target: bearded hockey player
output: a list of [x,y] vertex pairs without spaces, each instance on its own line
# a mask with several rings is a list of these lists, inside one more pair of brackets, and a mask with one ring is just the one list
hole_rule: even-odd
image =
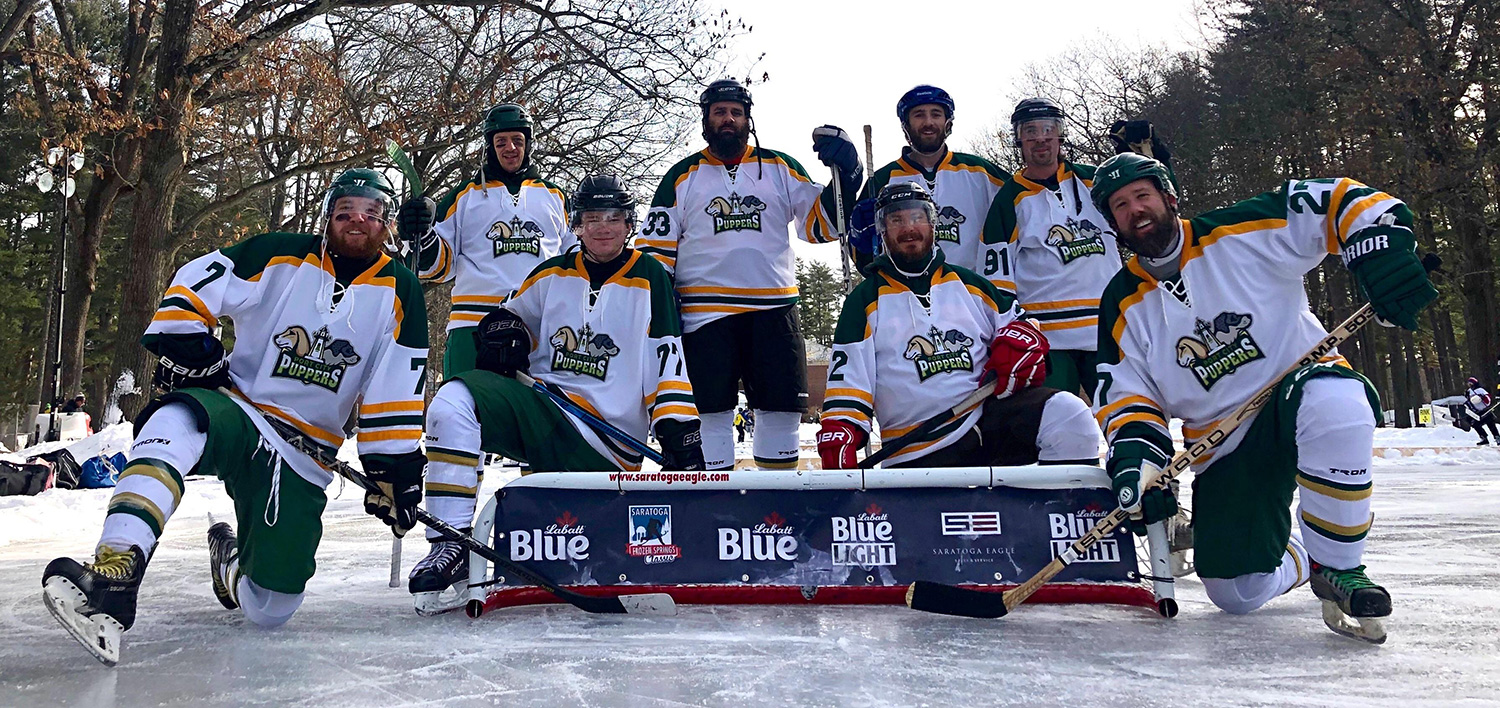
[[[680,325],[669,274],[656,260],[624,245],[635,229],[635,203],[615,176],[595,175],[585,178],[576,192],[572,224],[583,248],[541,263],[502,307],[484,317],[476,331],[477,367],[443,384],[432,401],[427,417],[428,509],[455,527],[471,528],[480,479],[479,464],[486,451],[529,463],[534,472],[639,470],[642,456],[557,407],[546,395],[514,379],[521,370],[639,440],[650,426],[661,445],[666,470],[702,470],[704,466],[697,409],[681,353]],[[467,551],[430,531],[431,553],[414,568],[409,583],[419,613],[430,614],[458,606],[442,592],[468,578]]]
[[[160,358],[153,381],[161,395],[137,419],[131,457],[112,496],[93,561],[84,565],[64,557],[49,563],[42,577],[47,608],[72,635],[106,665],[118,661],[121,634],[133,626],[140,583],[163,529],[182,499],[186,474],[216,474],[234,502],[237,529],[218,522],[208,530],[211,582],[219,602],[263,627],[285,623],[300,606],[322,532],[320,520],[332,474],[307,453],[334,455],[347,436],[342,429],[359,401],[358,447],[365,472],[385,494],[367,494],[364,507],[402,535],[414,525],[425,461],[419,451],[427,343],[425,309],[417,278],[382,252],[394,203],[391,185],[373,169],[351,169],[336,177],[323,205],[324,235],[266,233],[192,260],[176,274],[141,342]],[[224,317],[233,319],[236,345],[228,356],[214,332]],[[301,433],[299,439],[285,440],[268,419]]]
[[[1177,218],[1177,200],[1162,163],[1129,152],[1101,164],[1093,188],[1094,205],[1106,213],[1122,245],[1137,254],[1108,284],[1101,307],[1097,417],[1109,444],[1106,468],[1135,529],[1172,514],[1177,504],[1167,489],[1141,489],[1142,479],[1168,462],[1173,451],[1166,421],[1178,416],[1189,445],[1266,385],[1277,384],[1270,403],[1194,466],[1195,565],[1211,601],[1233,614],[1248,612],[1308,581],[1324,605],[1324,619],[1334,631],[1377,643],[1385,637],[1377,618],[1390,614],[1389,593],[1368,578],[1361,560],[1371,521],[1371,456],[1378,401],[1370,383],[1336,354],[1276,381],[1277,376],[1327,335],[1309,309],[1301,278],[1330,254],[1340,254],[1379,318],[1414,331],[1417,312],[1437,295],[1415,253],[1411,211],[1394,197],[1349,179],[1291,180],[1278,190],[1185,221]],[[1300,491],[1300,533],[1293,530],[1289,510],[1294,490]]]
[[443,365],[444,379],[474,367],[473,331],[479,320],[502,302],[539,263],[566,251],[577,241],[567,226],[567,201],[561,189],[540,177],[533,163],[533,122],[522,106],[507,102],[488,110],[484,122],[484,164],[476,175],[451,190],[438,204],[420,194],[401,204],[398,220],[402,237],[420,247],[419,275],[425,280],[454,283]]
[[1001,289],[1015,292],[1028,316],[1037,319],[1052,345],[1047,385],[1090,398],[1094,388],[1099,295],[1121,265],[1119,253],[1105,217],[1092,205],[1090,190],[1096,172],[1092,166],[1073,163],[1062,157],[1062,142],[1065,135],[1065,113],[1058,104],[1046,98],[1029,98],[1019,102],[1011,117],[1015,144],[1026,166],[1014,174],[992,203],[985,218],[982,238],[986,248],[981,273]]
[[[734,462],[733,415],[741,382],[758,425],[753,444],[755,463],[762,468],[795,468],[798,456],[798,426],[807,404],[805,347],[796,312],[798,294],[787,224],[794,221],[798,236],[812,243],[831,242],[838,237],[831,225],[836,206],[834,190],[814,183],[804,168],[788,155],[748,145],[753,130],[751,93],[736,81],[724,79],[711,83],[700,96],[703,132],[709,147],[678,162],[664,175],[640,232],[639,247],[673,270],[682,306],[683,342],[689,373],[702,414],[705,457],[710,469],[732,469]],[[843,194],[836,196],[851,205],[864,175],[847,133],[826,125],[815,132],[834,142],[819,153],[840,172]]]
[[876,200],[876,225],[886,249],[865,271],[866,279],[847,297],[837,326],[817,447],[825,469],[855,468],[855,451],[865,444],[874,420],[879,419],[883,441],[893,440],[973,393],[988,373],[998,377],[995,396],[936,430],[930,439],[910,445],[888,458],[893,467],[1047,464],[1097,464],[1101,438],[1085,404],[1078,398],[1040,385],[1048,346],[1045,336],[1017,308],[1013,297],[967,269],[947,264],[944,252],[935,246],[936,206],[921,184],[903,182],[886,185]]
[[[906,92],[897,103],[897,116],[908,145],[897,160],[874,171],[861,193],[859,211],[870,209],[874,199],[887,184],[914,182],[923,184],[935,202],[937,215],[934,225],[934,237],[948,264],[977,272],[982,271],[985,254],[981,239],[985,216],[994,198],[1006,181],[1006,175],[996,166],[979,156],[951,151],[945,143],[953,128],[955,103],[947,92],[934,86],[919,85]],[[873,256],[856,247],[857,258],[862,268]]]

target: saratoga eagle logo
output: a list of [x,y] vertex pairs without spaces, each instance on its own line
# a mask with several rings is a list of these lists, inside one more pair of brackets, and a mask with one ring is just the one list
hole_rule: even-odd
[[943,206],[937,212],[937,219],[934,225],[934,237],[936,241],[946,241],[956,243],[960,240],[959,226],[965,222],[967,218],[954,206]]
[[595,333],[587,323],[579,332],[568,326],[560,327],[549,339],[554,351],[551,364],[553,371],[565,371],[594,377],[601,380],[605,379],[610,359],[619,354],[620,350],[608,333]]
[[1049,229],[1045,242],[1050,246],[1056,248],[1060,257],[1065,264],[1082,257],[1107,254],[1104,242],[1104,231],[1087,219],[1076,221],[1070,216],[1066,221],[1066,225],[1056,224]]
[[508,221],[494,221],[485,236],[493,242],[493,256],[497,258],[506,254],[519,253],[536,256],[540,254],[541,241],[544,234],[539,226],[532,220],[523,221],[517,216]]
[[956,329],[950,329],[945,332],[934,326],[929,329],[926,337],[919,335],[911,337],[903,354],[904,358],[913,362],[921,382],[937,374],[954,371],[972,371],[974,364],[968,349],[974,340]]
[[720,196],[712,199],[704,212],[713,217],[715,234],[733,230],[761,230],[761,213],[768,207],[764,201],[753,195],[742,197],[732,192],[727,198]]
[[275,377],[289,378],[336,392],[341,384],[347,369],[362,360],[349,340],[333,338],[325,325],[310,335],[302,326],[292,325],[273,337],[273,341],[280,351],[271,375]]
[[1249,332],[1252,321],[1251,315],[1231,312],[1222,312],[1210,322],[1200,319],[1196,320],[1193,337],[1181,337],[1176,344],[1177,364],[1191,371],[1205,390],[1209,390],[1215,383],[1249,362],[1264,358],[1264,354]]

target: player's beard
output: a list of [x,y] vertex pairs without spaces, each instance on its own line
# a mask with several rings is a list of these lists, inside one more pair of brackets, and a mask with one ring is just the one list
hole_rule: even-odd
[[1165,205],[1163,211],[1149,216],[1150,224],[1138,230],[1132,224],[1119,224],[1117,230],[1117,234],[1122,245],[1139,255],[1149,258],[1158,258],[1170,252],[1175,244],[1177,233],[1177,210],[1170,205]]
[[720,126],[712,132],[707,134],[706,138],[711,151],[720,158],[735,159],[742,155],[749,141],[750,132],[748,122],[743,127],[737,130],[725,130],[728,126]]
[[943,131],[939,131],[926,135],[916,132],[909,132],[909,141],[911,146],[914,151],[925,154],[932,154],[937,152],[942,149],[946,139],[946,136]]
[[[329,223],[328,248],[331,253],[360,262],[370,261],[379,253],[386,240],[386,228],[378,222],[366,220],[357,225],[353,224],[342,225],[335,223]],[[362,232],[354,235],[352,231]]]

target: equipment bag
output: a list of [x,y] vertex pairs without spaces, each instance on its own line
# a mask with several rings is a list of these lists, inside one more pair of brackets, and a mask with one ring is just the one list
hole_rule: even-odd
[[0,496],[19,495],[35,495],[51,487],[53,482],[53,469],[49,463],[15,463],[0,461]]

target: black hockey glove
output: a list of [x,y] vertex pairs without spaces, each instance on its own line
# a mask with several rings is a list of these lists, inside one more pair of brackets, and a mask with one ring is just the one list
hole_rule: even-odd
[[397,537],[403,536],[416,525],[416,511],[422,499],[422,489],[426,458],[420,450],[397,455],[377,454],[362,455],[360,459],[366,475],[376,486],[378,493],[367,491],[364,503],[365,511],[389,525]]
[[655,433],[661,444],[663,457],[662,470],[667,471],[703,471],[706,467],[702,447],[702,442],[699,421],[682,421],[671,419],[663,419],[656,424]]
[[150,348],[160,357],[153,375],[153,389],[163,394],[174,390],[186,388],[202,388],[210,390],[230,386],[227,355],[220,341],[215,337],[206,333],[192,334],[160,334]]
[[1108,137],[1114,144],[1116,154],[1134,152],[1157,160],[1168,166],[1171,166],[1171,152],[1155,133],[1153,125],[1147,120],[1124,121],[1120,120],[1110,126]]
[[476,367],[505,376],[513,376],[518,371],[527,371],[529,367],[529,358],[532,346],[530,334],[521,318],[507,309],[502,308],[486,315],[479,323],[473,334],[476,351]]
[[830,125],[825,125],[815,129],[812,134],[814,151],[822,163],[839,171],[842,182],[842,188],[849,193],[856,193],[863,180],[863,168],[859,160],[857,150],[852,139],[843,129]]
[[1343,244],[1342,258],[1380,319],[1413,331],[1418,327],[1417,314],[1438,295],[1426,271],[1415,251],[1415,239],[1410,229],[1395,222],[1393,214],[1381,216],[1381,222],[1359,230]]
[[430,198],[420,195],[416,195],[403,202],[399,207],[397,213],[397,221],[399,234],[402,239],[415,243],[425,241],[424,237],[430,232],[433,224],[436,207],[435,202]]

